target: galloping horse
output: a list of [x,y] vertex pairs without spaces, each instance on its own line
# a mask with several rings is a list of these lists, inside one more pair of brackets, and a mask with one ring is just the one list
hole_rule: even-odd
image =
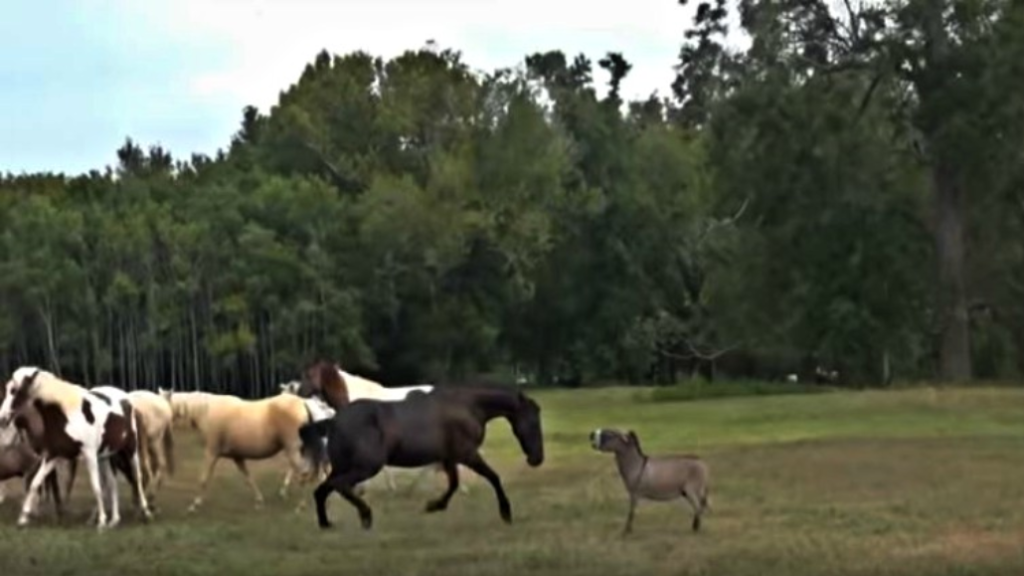
[[332,468],[330,475],[314,492],[318,522],[321,528],[331,527],[325,508],[326,499],[332,491],[337,491],[358,510],[364,530],[372,527],[372,510],[353,490],[356,485],[378,473],[384,466],[417,467],[440,462],[450,481],[447,490],[441,497],[426,504],[426,512],[444,511],[458,487],[457,463],[465,465],[489,481],[496,494],[501,518],[508,524],[512,521],[511,507],[498,475],[480,456],[479,447],[484,439],[487,422],[498,417],[507,418],[529,465],[535,468],[543,463],[544,453],[540,406],[517,389],[476,386],[410,394],[405,400],[389,402],[362,400],[351,403],[331,419],[306,425],[300,429],[304,453],[315,462],[323,458],[322,439],[328,437],[327,452]]
[[207,484],[219,459],[228,458],[233,461],[255,495],[256,506],[261,507],[265,499],[248,471],[245,460],[260,460],[271,458],[284,450],[290,465],[280,491],[281,496],[285,498],[293,473],[298,473],[303,481],[311,481],[313,474],[305,471],[307,463],[302,459],[298,428],[313,420],[302,399],[289,393],[256,400],[246,400],[235,396],[200,392],[177,392],[160,389],[159,393],[171,404],[175,422],[187,422],[203,436],[205,447],[205,460],[199,483],[199,492],[189,508],[190,512],[197,510],[204,498]]
[[[81,456],[86,462],[96,503],[98,530],[115,527],[120,521],[117,486],[111,460],[117,456],[130,463],[130,482],[137,497],[136,502],[146,520],[152,518],[141,484],[141,471],[139,461],[138,420],[126,393],[116,388],[103,392],[96,392],[66,381],[47,371],[34,367],[19,367],[5,386],[6,395],[0,407],[0,428],[9,425],[18,410],[28,403],[34,403],[43,418],[45,432],[41,445],[42,461],[26,495],[18,521],[19,526],[26,525],[42,484],[52,471],[58,459],[74,460]],[[111,503],[111,515],[107,516],[104,500],[109,494]]]
[[[371,380],[345,372],[338,365],[325,361],[320,361],[306,369],[304,380],[295,392],[302,397],[308,397],[318,394],[333,408],[337,410],[351,402],[364,399],[383,401],[395,401],[405,399],[410,393],[417,392],[429,393],[435,389],[433,385],[419,385],[389,388]],[[393,492],[397,489],[392,468],[386,466],[383,471],[388,489]],[[414,480],[414,485],[418,484],[424,473],[435,466],[424,467]],[[466,494],[469,490],[467,484],[460,484],[460,491]]]

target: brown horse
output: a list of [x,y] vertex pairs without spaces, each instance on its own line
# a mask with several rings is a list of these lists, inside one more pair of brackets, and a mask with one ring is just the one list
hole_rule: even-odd
[[[431,385],[421,385],[398,387],[386,387],[377,382],[344,371],[337,364],[326,361],[319,361],[305,370],[304,379],[295,392],[299,396],[306,398],[318,395],[332,408],[336,411],[354,401],[361,400],[395,401],[403,399],[414,392],[430,393],[435,387]],[[383,472],[388,489],[393,492],[397,489],[392,466],[385,466]],[[418,483],[424,473],[430,470],[443,473],[443,468],[437,463],[422,468],[414,483]],[[468,483],[462,482],[459,487],[460,492],[469,493]],[[465,469],[457,470],[460,478],[465,479]]]
[[426,504],[426,512],[444,511],[459,485],[457,465],[463,464],[488,480],[496,493],[501,519],[510,524],[512,520],[511,507],[498,475],[484,460],[479,452],[488,422],[497,417],[507,418],[529,465],[535,467],[543,464],[544,454],[540,409],[537,403],[516,389],[478,386],[464,388],[436,389],[432,393],[414,392],[401,401],[358,400],[339,410],[333,418],[306,425],[299,429],[305,455],[316,462],[324,458],[323,439],[328,438],[326,452],[332,467],[330,475],[314,492],[318,522],[321,528],[331,527],[325,509],[326,498],[335,490],[357,509],[364,529],[372,527],[372,510],[354,491],[355,486],[377,474],[386,465],[402,467],[419,467],[440,462],[450,480],[447,490],[441,497]]

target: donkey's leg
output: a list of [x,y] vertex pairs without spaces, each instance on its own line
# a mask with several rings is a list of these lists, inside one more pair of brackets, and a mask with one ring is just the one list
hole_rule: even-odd
[[31,513],[35,508],[36,501],[39,496],[39,492],[45,480],[56,464],[56,460],[44,456],[31,482],[23,501],[22,509],[17,522],[17,526],[24,526],[28,524],[29,517]]
[[636,508],[638,503],[638,499],[636,495],[630,492],[629,497],[629,503],[626,521],[622,533],[623,536],[632,533],[632,526]]
[[701,522],[701,516],[704,510],[704,509],[698,497],[688,492],[683,492],[682,495],[685,500],[689,503],[693,510],[694,514],[691,525],[692,531],[697,532],[700,530]]
[[428,502],[425,508],[426,512],[433,512],[445,510],[448,505],[450,500],[458,488],[459,484],[459,478],[457,472],[456,463],[452,462],[444,462],[443,466],[448,479],[448,487],[446,491],[440,498]]
[[233,461],[240,472],[244,476],[247,483],[255,495],[255,504],[257,508],[261,508],[265,502],[262,494],[248,470],[245,460],[238,458],[232,458]]
[[505,493],[499,476],[483,459],[478,453],[474,453],[473,455],[461,462],[480,476],[488,480],[495,492],[498,503],[500,516],[507,523],[512,523],[512,516],[511,505]]
[[207,485],[210,478],[220,457],[219,455],[207,449],[205,456],[204,469],[200,476],[198,493],[188,509],[188,512],[195,512],[202,503],[204,498]]

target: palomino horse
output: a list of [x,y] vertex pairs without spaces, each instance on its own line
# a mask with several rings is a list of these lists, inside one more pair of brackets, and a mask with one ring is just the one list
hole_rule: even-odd
[[175,467],[173,425],[173,410],[168,400],[154,392],[146,390],[136,390],[127,394],[134,408],[144,419],[146,432],[142,443],[147,456],[143,470],[144,479],[143,484],[150,498],[154,498],[156,493],[162,486],[165,475],[173,477]]
[[177,392],[160,389],[159,393],[171,404],[175,422],[186,422],[199,431],[204,441],[205,460],[199,483],[199,492],[189,508],[190,512],[197,510],[204,498],[208,481],[219,459],[228,458],[232,460],[254,494],[257,507],[261,507],[265,499],[247,469],[246,461],[268,459],[284,451],[289,463],[289,469],[280,491],[281,496],[285,497],[293,474],[297,473],[305,481],[311,480],[313,475],[305,470],[307,463],[302,459],[298,427],[313,421],[304,401],[295,395],[283,394],[257,400],[246,400],[235,396],[200,392]]
[[529,465],[535,467],[543,464],[544,454],[540,409],[537,403],[518,390],[479,386],[436,390],[429,394],[415,393],[400,401],[386,402],[362,400],[351,403],[331,419],[303,426],[300,430],[304,453],[315,462],[323,458],[322,439],[327,438],[327,452],[332,468],[329,476],[314,492],[318,522],[321,528],[331,527],[325,509],[326,500],[332,491],[337,491],[358,510],[364,530],[372,527],[372,509],[352,490],[356,485],[378,473],[384,466],[417,467],[440,462],[448,476],[449,486],[441,497],[426,504],[426,512],[445,510],[459,483],[457,464],[465,465],[490,482],[496,494],[501,518],[509,524],[512,520],[511,507],[498,475],[482,458],[478,450],[483,441],[487,422],[498,417],[507,418]]
[[[404,399],[412,392],[430,393],[435,387],[431,385],[419,385],[388,388],[379,383],[344,371],[337,364],[321,361],[306,369],[304,381],[296,393],[303,397],[309,397],[317,393],[332,407],[337,410],[351,402],[364,399],[383,401],[395,401]],[[388,489],[393,492],[396,490],[393,468],[386,466],[383,471]],[[436,466],[429,466],[423,468],[414,480],[413,486],[419,483],[425,473]],[[459,488],[464,494],[469,492],[467,484],[463,483]]]
[[[86,462],[96,503],[98,529],[102,530],[116,526],[120,521],[117,485],[111,461],[115,456],[130,462],[131,482],[137,503],[146,521],[152,517],[141,484],[138,443],[138,421],[126,393],[113,387],[103,392],[96,392],[66,381],[47,371],[34,367],[19,367],[5,386],[6,395],[0,407],[0,427],[9,425],[19,409],[33,401],[43,418],[44,428],[41,449],[42,461],[26,495],[17,525],[26,526],[43,482],[53,470],[58,459],[73,460],[81,456]],[[105,503],[105,495],[110,495],[111,513],[108,519]]]

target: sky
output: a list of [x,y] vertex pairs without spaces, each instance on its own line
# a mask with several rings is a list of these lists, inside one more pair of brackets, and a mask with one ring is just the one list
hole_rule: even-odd
[[[692,11],[671,0],[520,0],[516,3],[480,0],[6,0],[0,21],[0,174],[47,171],[77,174],[116,163],[115,151],[129,137],[144,146],[159,144],[183,159],[195,152],[211,155],[228,144],[241,119],[242,107],[252,104],[265,113],[322,48],[340,55],[360,49],[386,59],[435,41],[439,47],[459,50],[471,68],[487,70],[519,64],[528,53],[561,48],[569,57],[582,52],[596,62],[608,51],[620,51],[634,66],[621,88],[624,98],[643,98],[655,91],[668,97],[679,50]],[[606,74],[597,69],[594,80],[603,86]]]

